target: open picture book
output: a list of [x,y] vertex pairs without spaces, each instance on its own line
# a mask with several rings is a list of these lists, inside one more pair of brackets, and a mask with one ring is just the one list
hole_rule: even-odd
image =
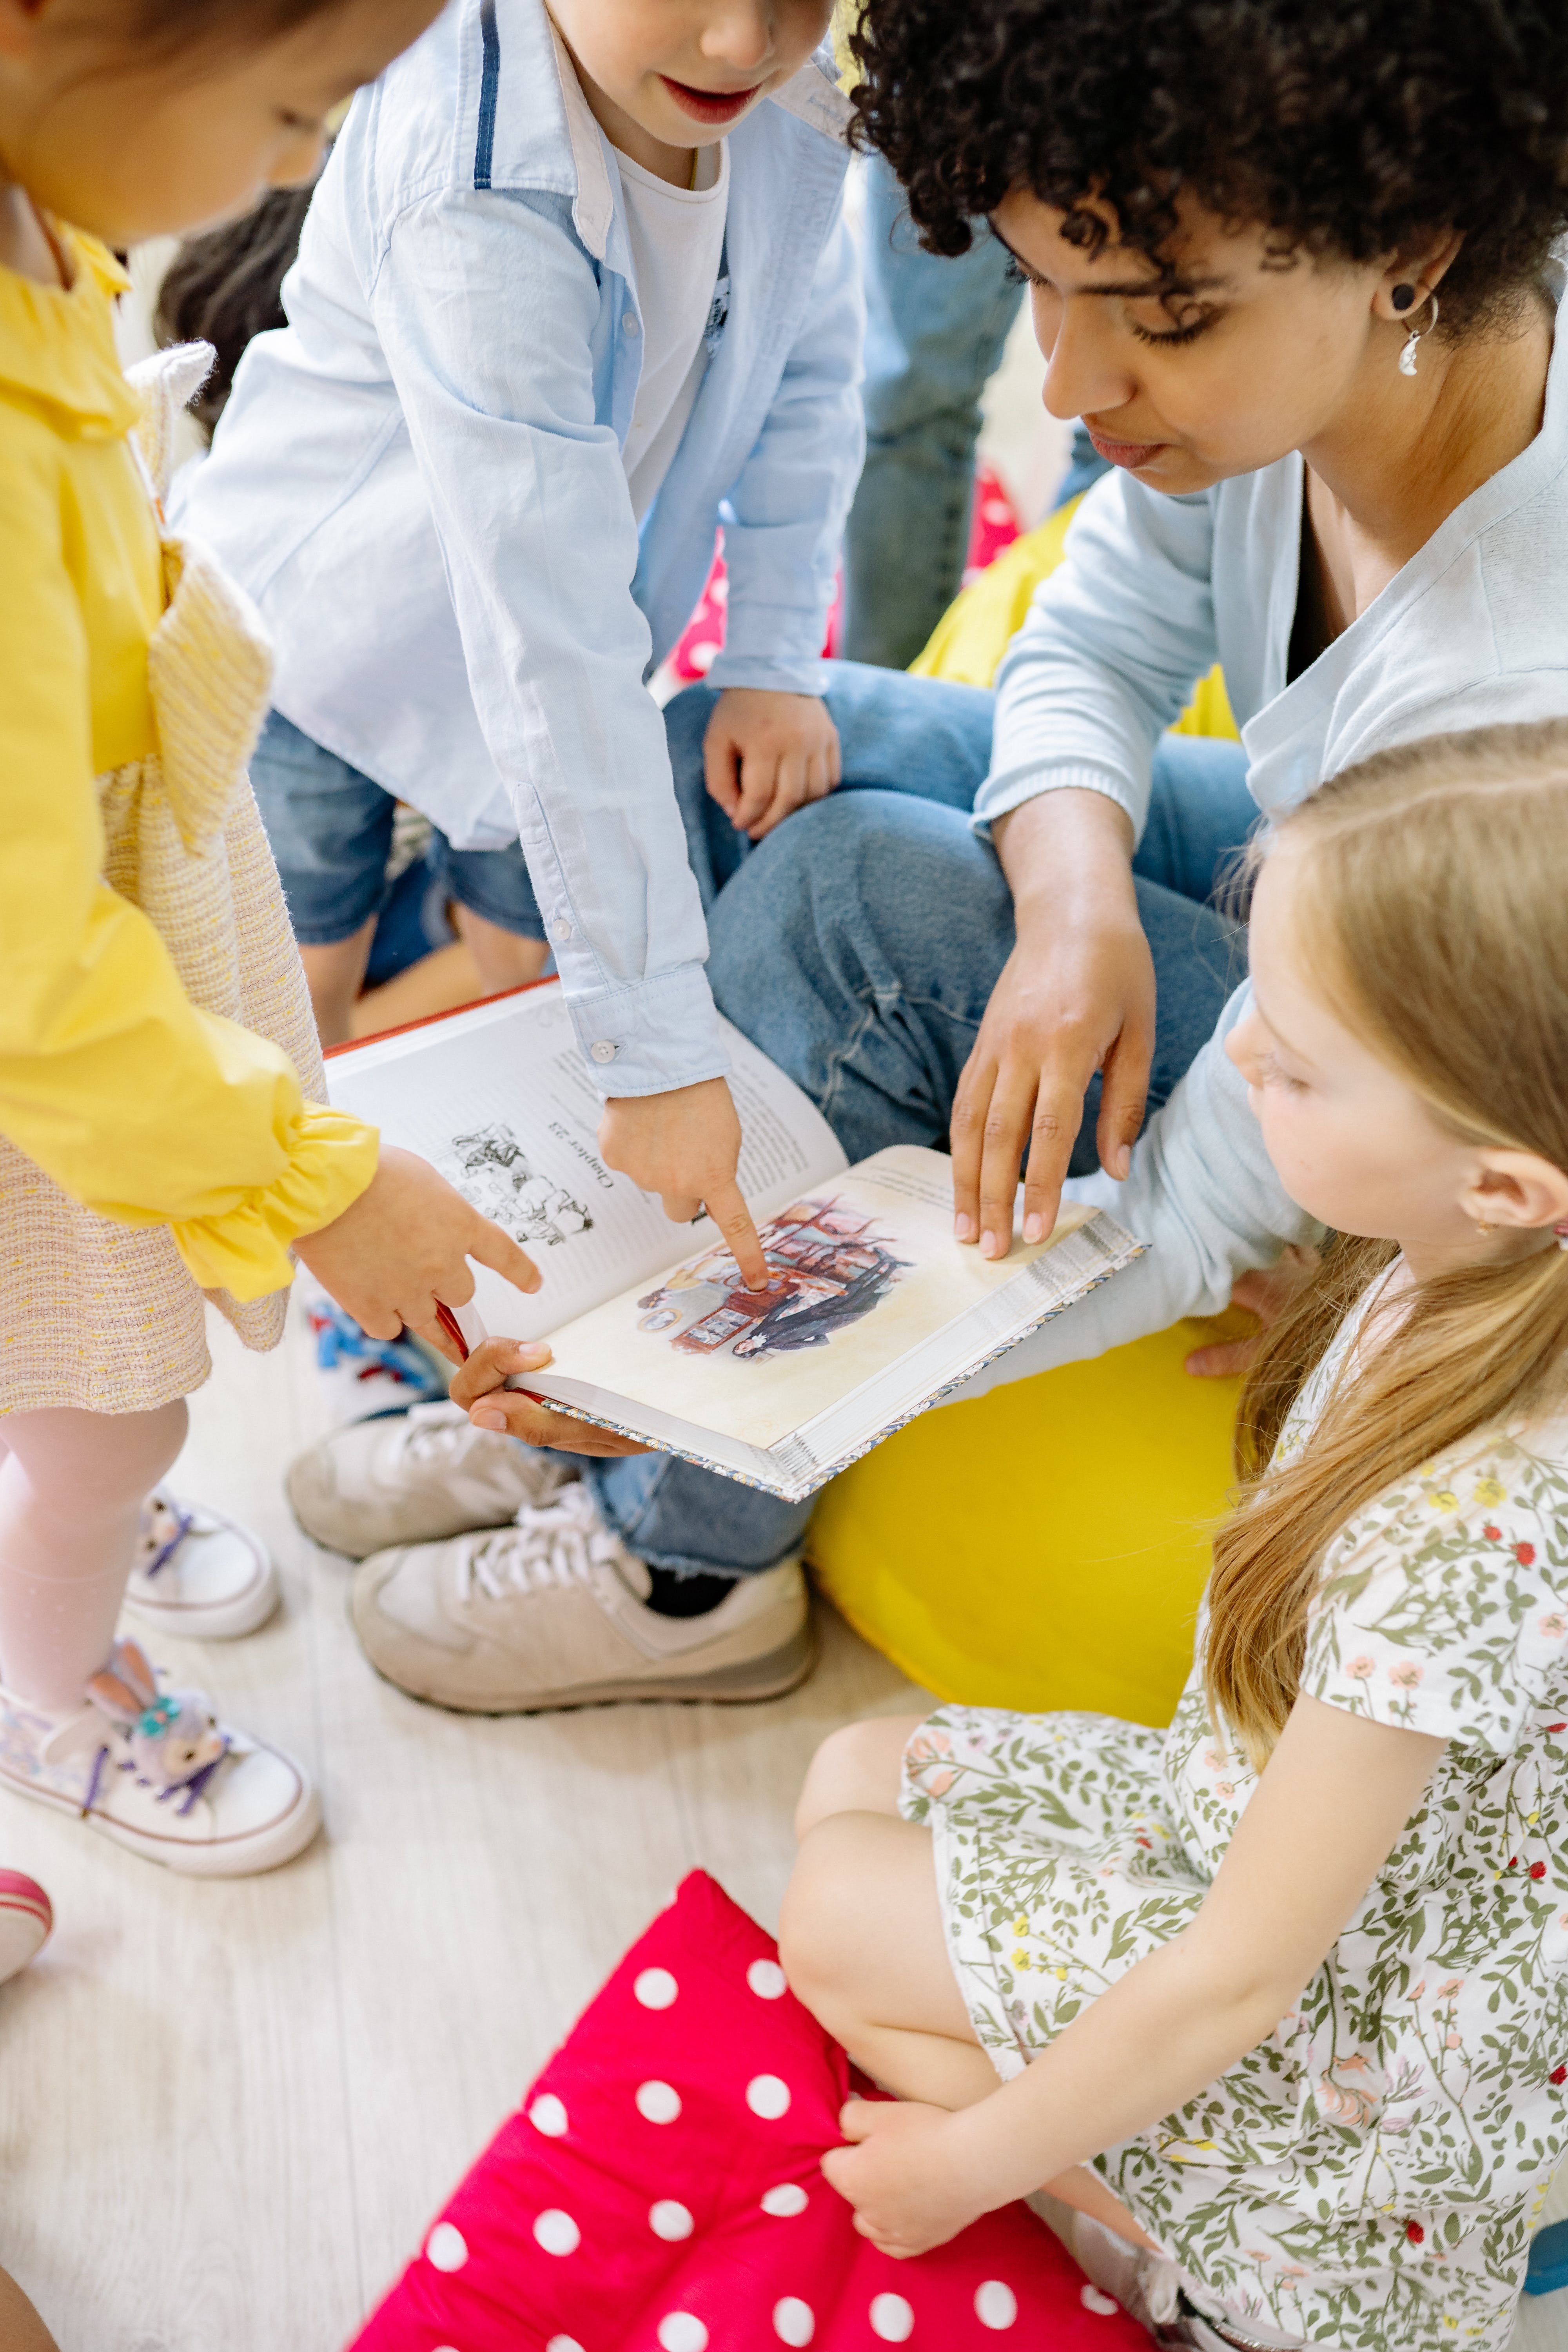
[[530,1253],[543,1278],[531,1296],[480,1266],[467,1330],[519,1339],[549,1338],[555,1360],[525,1387],[563,1410],[791,1500],[803,1499],[856,1458],[1141,1255],[1142,1246],[1106,1214],[1067,1204],[1050,1238],[994,1263],[954,1243],[951,1160],[938,1150],[898,1145],[852,1166],[808,1097],[728,1024],[731,1085],[744,1133],[738,1175],[773,1276],[766,1293],[747,1291],[729,1249],[710,1220],[673,1226],[657,1199],[601,1163],[595,1140],[600,1112],[558,983],[547,982],[330,1055],[331,1100],[378,1126],[386,1140],[421,1153]]

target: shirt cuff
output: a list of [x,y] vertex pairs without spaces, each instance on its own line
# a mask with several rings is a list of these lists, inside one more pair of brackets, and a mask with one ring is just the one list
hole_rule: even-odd
[[733,687],[798,694],[821,698],[827,693],[828,677],[826,661],[819,657],[791,659],[721,651],[705,675],[704,683],[721,690]]
[[726,1075],[731,1066],[704,967],[690,963],[632,988],[566,994],[566,1004],[595,1090],[603,1099],[663,1093]]
[[170,1228],[176,1248],[196,1284],[205,1290],[224,1289],[243,1304],[287,1286],[294,1273],[289,1252],[295,1238],[319,1231],[340,1216],[369,1186],[378,1165],[380,1131],[347,1113],[307,1102],[289,1125],[288,1165],[273,1185],[247,1193],[237,1206],[220,1214],[175,1223]]
[[1147,816],[1149,791],[1136,792],[1125,775],[1111,768],[1081,762],[1010,768],[988,776],[976,797],[970,823],[977,836],[989,842],[993,823],[1029,801],[1050,792],[1068,789],[1092,791],[1110,799],[1127,814],[1133,826],[1135,843],[1141,839]]

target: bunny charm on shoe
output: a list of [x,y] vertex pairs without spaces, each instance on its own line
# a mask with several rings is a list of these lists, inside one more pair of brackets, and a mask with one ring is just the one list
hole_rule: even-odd
[[289,1754],[219,1717],[203,1692],[160,1690],[154,1671],[136,1643],[121,1640],[75,1709],[47,1710],[0,1685],[0,1788],[53,1806],[133,1853],[181,1873],[204,1877],[245,1876],[285,1864],[310,1843],[321,1822],[320,1802],[307,1773]]
[[205,1698],[194,1693],[159,1692],[154,1673],[141,1649],[131,1641],[116,1643],[108,1666],[90,1679],[87,1687],[90,1701],[123,1736],[132,1765],[153,1787],[166,1790],[182,1788],[195,1792],[202,1778],[220,1761],[229,1746]]

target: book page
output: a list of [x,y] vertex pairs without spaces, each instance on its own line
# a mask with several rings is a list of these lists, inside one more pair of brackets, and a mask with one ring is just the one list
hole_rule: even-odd
[[[331,1101],[377,1125],[387,1141],[421,1153],[481,1211],[510,1233],[542,1271],[542,1289],[529,1297],[485,1268],[475,1266],[477,1305],[491,1334],[521,1339],[543,1337],[628,1286],[640,1286],[685,1254],[719,1240],[709,1220],[680,1227],[666,1218],[659,1200],[602,1164],[595,1137],[602,1108],[587,1074],[560,987],[552,983],[461,1011],[408,1032],[337,1053],[326,1063]],[[731,1083],[742,1127],[740,1185],[760,1223],[805,1184],[830,1177],[847,1164],[841,1148],[808,1098],[731,1025],[724,1024]]]
[[764,1295],[744,1290],[732,1256],[720,1238],[693,1252],[655,1283],[635,1286],[554,1334],[555,1363],[529,1385],[570,1403],[576,1381],[764,1450],[817,1417],[1017,1277],[1021,1270],[1092,1213],[1068,1206],[1050,1240],[994,1263],[952,1240],[952,1163],[942,1153],[896,1146],[782,1204],[761,1235],[775,1286]]

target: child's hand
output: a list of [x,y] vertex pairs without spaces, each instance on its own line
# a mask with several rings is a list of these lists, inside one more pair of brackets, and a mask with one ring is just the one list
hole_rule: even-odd
[[855,2208],[855,2228],[888,2254],[903,2260],[949,2241],[987,2208],[974,2194],[972,2178],[954,2144],[956,2117],[946,2110],[920,2103],[870,2101],[851,2097],[840,2111],[839,2126],[853,2146],[831,2150],[821,2161],[825,2178]]
[[482,1215],[427,1162],[410,1151],[383,1145],[376,1173],[366,1190],[332,1223],[295,1241],[295,1252],[341,1307],[374,1338],[391,1339],[408,1327],[455,1362],[458,1353],[437,1318],[437,1301],[454,1307],[468,1304],[475,1289],[468,1256],[495,1270],[524,1293],[537,1290],[542,1277],[531,1259],[498,1224]]
[[818,698],[773,690],[731,688],[721,692],[710,720],[704,742],[706,788],[736,828],[756,843],[794,811],[809,802],[824,798],[841,780],[839,740],[825,703]]
[[641,1190],[658,1192],[670,1221],[689,1223],[705,1210],[727,1240],[748,1288],[758,1293],[768,1288],[770,1278],[763,1249],[736,1179],[742,1137],[739,1118],[726,1080],[718,1077],[657,1095],[607,1099],[597,1134],[605,1165],[629,1176]]
[[510,1376],[540,1371],[551,1360],[552,1351],[546,1343],[489,1339],[472,1351],[460,1368],[450,1387],[451,1401],[469,1409],[469,1421],[479,1428],[505,1432],[527,1444],[598,1457],[639,1454],[651,1450],[636,1441],[556,1411],[521,1392],[506,1391],[503,1383]]

